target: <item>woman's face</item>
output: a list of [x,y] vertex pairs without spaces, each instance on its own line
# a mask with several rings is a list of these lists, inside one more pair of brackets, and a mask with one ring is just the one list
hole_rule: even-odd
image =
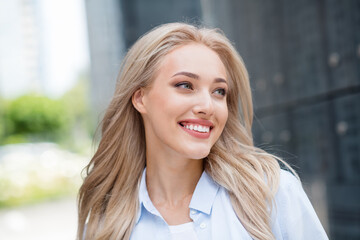
[[191,159],[201,159],[205,157],[209,154],[211,148],[218,139],[222,132],[228,117],[228,111],[226,97],[228,86],[228,81],[225,67],[217,54],[209,48],[204,45],[195,43],[179,47],[167,54],[162,61],[156,77],[149,88],[143,90],[141,99],[142,105],[140,111],[144,120],[147,147],[152,149],[152,151],[166,151],[172,154],[177,154],[183,157]]

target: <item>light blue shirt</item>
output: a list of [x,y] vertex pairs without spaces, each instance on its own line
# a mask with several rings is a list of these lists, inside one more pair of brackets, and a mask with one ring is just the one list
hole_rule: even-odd
[[[235,239],[248,240],[252,239],[239,220],[232,207],[228,192],[212,180],[204,171],[195,189],[189,206],[190,210],[190,217],[194,223],[195,231],[199,240],[230,240]],[[328,239],[324,230],[314,210],[299,181],[289,172],[281,170],[280,177],[280,183],[278,191],[275,197],[276,206],[273,210],[272,215],[272,230],[274,235],[277,240],[317,240]],[[161,215],[152,203],[149,197],[145,181],[146,168],[142,176],[139,192],[140,210],[130,240],[170,240],[170,232],[167,224]]]

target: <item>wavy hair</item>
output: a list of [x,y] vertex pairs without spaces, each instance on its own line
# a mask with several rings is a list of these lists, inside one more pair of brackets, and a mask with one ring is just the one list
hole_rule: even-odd
[[271,229],[270,222],[271,210],[274,206],[273,201],[278,185],[280,168],[278,161],[282,160],[254,146],[251,130],[253,117],[252,98],[248,74],[242,59],[230,42],[219,29],[200,28],[184,23],[169,23],[157,27],[140,38],[128,52],[124,60],[118,76],[115,94],[104,116],[102,123],[102,137],[97,150],[86,169],[87,175],[80,189],[78,197],[78,239],[129,239],[139,210],[138,194],[141,176],[145,165],[146,150],[145,133],[141,115],[132,104],[132,96],[137,89],[149,86],[154,78],[164,56],[177,47],[192,43],[203,44],[217,53],[225,66],[229,80],[229,89],[227,97],[228,111],[228,120],[220,137],[211,149],[209,154],[204,160],[205,171],[219,184],[228,191],[233,207],[239,219],[251,236],[255,239],[267,240],[274,239]]

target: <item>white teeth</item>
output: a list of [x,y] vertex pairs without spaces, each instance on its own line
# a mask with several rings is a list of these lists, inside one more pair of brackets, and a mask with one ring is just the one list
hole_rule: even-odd
[[184,125],[184,127],[190,130],[192,130],[200,132],[206,133],[210,131],[210,127],[198,125],[194,125],[190,124],[191,125]]

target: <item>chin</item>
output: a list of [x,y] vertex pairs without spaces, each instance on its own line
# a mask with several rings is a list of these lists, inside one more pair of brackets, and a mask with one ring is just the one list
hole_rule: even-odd
[[192,151],[187,153],[188,157],[192,159],[202,159],[208,156],[210,152],[210,149],[203,149],[201,150],[197,149],[196,151]]

